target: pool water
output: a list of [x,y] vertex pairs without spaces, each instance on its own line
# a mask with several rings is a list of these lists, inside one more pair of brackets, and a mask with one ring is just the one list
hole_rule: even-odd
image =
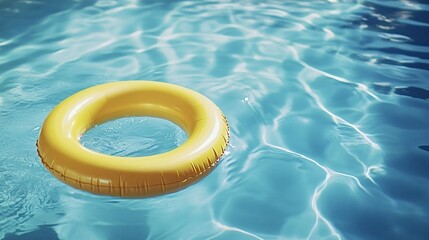
[[85,133],[80,139],[81,144],[85,147],[93,150],[99,152],[115,156],[123,156],[133,157],[148,156],[163,153],[175,149],[187,140],[187,133],[178,126],[168,120],[150,117],[125,117],[107,122],[94,127]]
[[[185,1],[94,1],[72,0],[20,1],[5,0],[0,2],[0,181],[0,239],[283,239],[426,239],[429,234],[429,27],[429,4],[422,0],[342,0],[260,1],[253,0]],[[70,187],[59,181],[46,170],[37,155],[35,143],[46,115],[66,97],[88,87],[103,83],[132,79],[144,79],[177,84],[200,92],[217,104],[227,117],[231,130],[230,145],[217,168],[203,180],[179,192],[147,199],[125,199],[94,195]],[[83,144],[98,151],[123,156],[148,155],[170,150],[186,140],[186,135],[173,124],[158,119],[128,118],[98,126],[82,137]]]

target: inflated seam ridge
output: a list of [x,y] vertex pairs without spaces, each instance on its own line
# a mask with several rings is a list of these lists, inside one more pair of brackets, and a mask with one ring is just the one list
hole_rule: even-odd
[[[207,157],[209,163],[207,167],[204,166],[201,172],[201,169],[197,170],[194,164],[191,161],[192,168],[194,173],[197,173],[193,176],[191,176],[183,180],[169,183],[165,185],[163,177],[161,177],[162,184],[150,184],[155,187],[161,186],[163,192],[165,192],[165,187],[171,185],[181,185],[181,184],[199,176],[205,173],[213,167],[216,166],[223,156],[227,147],[229,143],[230,133],[230,128],[225,116],[222,113],[221,115],[226,127],[226,133],[228,137],[227,139],[223,134],[222,138],[224,141],[224,145],[221,146],[221,153],[219,156],[214,147],[212,150],[216,159],[214,161]],[[87,185],[91,186],[92,192],[95,186],[100,193],[100,187],[104,187],[99,184],[99,179],[97,179],[97,184],[92,184],[93,180],[91,176],[91,183],[81,181],[79,175],[79,179],[76,179],[66,176],[66,174],[59,171],[54,168],[54,164],[55,160],[52,160],[52,166],[49,166],[45,159],[42,155],[39,149],[38,141],[36,141],[37,152],[40,159],[42,163],[49,171],[54,172],[63,178],[65,183],[67,179],[76,182],[82,190],[82,185]],[[111,181],[109,181],[109,185],[105,187],[108,187],[111,194],[112,189],[120,189],[120,196],[123,196],[123,189],[145,189],[145,193],[149,191],[149,185],[147,181],[144,181],[144,186],[137,187],[135,186],[126,186],[128,187],[121,186],[121,175],[119,175],[120,179],[120,186],[111,186]],[[68,170],[66,168],[65,172]]]

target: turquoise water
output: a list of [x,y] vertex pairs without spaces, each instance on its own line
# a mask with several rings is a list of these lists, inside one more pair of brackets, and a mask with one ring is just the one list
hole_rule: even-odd
[[172,150],[176,148],[186,141],[188,135],[181,128],[168,120],[149,117],[128,117],[114,120],[100,125],[91,129],[85,134],[80,139],[81,144],[87,148],[110,155],[117,156],[130,156],[134,157],[155,155]]
[[[429,5],[423,1],[403,0],[234,1],[230,0],[208,1],[19,1],[5,0],[0,2],[0,165],[0,239],[331,239],[426,239],[429,234],[429,20]],[[54,106],[73,93],[96,84],[130,79],[146,79],[172,83],[187,87],[206,95],[223,110],[231,127],[230,146],[216,169],[205,179],[182,191],[159,197],[143,199],[124,199],[92,195],[72,188],[55,179],[42,165],[37,155],[35,143],[44,119]],[[174,125],[154,119],[119,119],[96,128],[82,138],[83,144],[96,150],[118,155],[144,155],[170,150],[186,140],[186,136]]]

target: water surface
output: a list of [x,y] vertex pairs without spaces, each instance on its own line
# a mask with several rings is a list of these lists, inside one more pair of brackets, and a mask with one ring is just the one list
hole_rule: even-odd
[[[426,239],[429,234],[429,76],[429,6],[425,1],[338,0],[296,1],[77,1],[6,1],[0,1],[0,117],[0,239],[292,239]],[[55,179],[43,166],[38,158],[35,143],[44,120],[53,107],[70,95],[88,87],[103,83],[132,79],[142,79],[173,83],[198,91],[213,100],[227,116],[231,129],[230,146],[219,165],[208,177],[183,191],[155,198],[139,199],[124,199],[93,195],[72,188]],[[111,135],[99,127],[89,140],[93,147],[111,154],[152,154],[151,150],[166,151],[185,140],[176,127],[153,122],[156,134],[143,135],[144,125],[108,123],[107,128],[115,132]],[[118,142],[114,141],[118,134],[126,132]]]

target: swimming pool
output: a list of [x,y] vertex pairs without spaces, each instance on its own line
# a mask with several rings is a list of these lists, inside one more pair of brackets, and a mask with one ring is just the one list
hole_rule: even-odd
[[[0,1],[0,150],[0,239],[425,239],[429,234],[429,80],[428,4],[421,1],[404,0],[236,1],[227,0],[213,1],[15,1]],[[206,178],[185,190],[160,197],[143,199],[124,199],[93,195],[72,188],[55,179],[43,166],[38,158],[35,143],[44,120],[50,110],[69,95],[96,84],[131,79],[147,79],[177,84],[200,92],[217,104],[227,116],[231,130],[231,141],[227,152],[217,168]],[[180,129],[165,122],[143,118],[120,119],[94,129],[84,139],[86,146],[116,155],[151,154],[173,148],[187,139]]]

